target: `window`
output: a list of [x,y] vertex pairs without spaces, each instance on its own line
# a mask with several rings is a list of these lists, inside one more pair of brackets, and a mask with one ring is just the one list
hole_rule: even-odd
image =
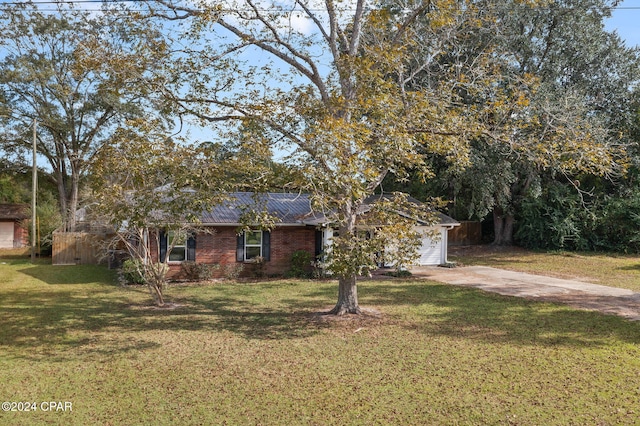
[[175,231],[170,231],[167,233],[168,243],[169,247],[173,246],[169,255],[169,262],[178,262],[185,261],[187,257],[186,242],[187,239],[185,235],[181,234],[176,235]]
[[245,241],[245,251],[244,260],[250,260],[254,259],[258,257],[262,257],[262,231],[250,231],[244,233]]
[[165,261],[168,248],[173,245],[172,249],[167,260],[170,262],[196,261],[196,242],[195,235],[193,234],[178,233],[173,231],[161,231],[159,236],[160,242],[160,261],[163,262]]
[[251,230],[238,235],[237,242],[236,260],[239,262],[251,261],[261,256],[266,261],[270,261],[270,232],[267,231]]

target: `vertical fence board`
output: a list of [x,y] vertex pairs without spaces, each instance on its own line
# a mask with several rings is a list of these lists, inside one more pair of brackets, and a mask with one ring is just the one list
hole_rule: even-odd
[[100,235],[83,232],[59,232],[53,232],[52,263],[56,265],[93,264],[98,264],[100,251],[99,243],[102,239]]
[[463,245],[473,245],[481,243],[482,237],[481,223],[472,221],[462,221],[459,226],[449,230],[448,241],[450,246]]

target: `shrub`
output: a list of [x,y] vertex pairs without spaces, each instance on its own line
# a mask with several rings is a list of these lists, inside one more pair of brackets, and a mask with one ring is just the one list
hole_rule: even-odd
[[611,251],[629,253],[640,253],[640,194],[631,193],[603,197],[589,201],[588,205],[584,203],[575,189],[556,183],[548,186],[539,198],[523,201],[518,217],[518,225],[515,235],[516,243],[528,248],[551,250],[586,250]]
[[640,194],[629,194],[612,197],[607,197],[603,202],[597,214],[598,219],[592,231],[591,235],[593,248],[597,250],[614,251],[628,253],[640,253]]
[[574,189],[554,182],[544,190],[540,197],[527,199],[523,202],[518,216],[518,225],[514,236],[517,243],[524,247],[535,249],[558,250],[584,250],[589,249],[589,230],[592,217],[589,212],[584,206],[579,195]]
[[408,270],[404,269],[398,269],[400,270],[390,271],[385,274],[385,275],[394,277],[399,278],[407,278],[412,277],[412,273]]
[[197,263],[193,261],[187,261],[181,263],[181,268],[186,277],[190,281],[204,281],[209,280],[213,277],[213,272],[220,267],[217,263],[212,265],[201,263]]
[[231,264],[225,265],[224,269],[223,270],[223,277],[228,280],[237,280],[240,276],[244,269],[244,265],[242,263],[239,263],[235,264]]
[[145,280],[143,274],[143,266],[139,260],[128,259],[123,262],[121,269],[121,273],[124,280],[126,284],[144,284]]
[[311,274],[310,270],[312,265],[312,257],[310,253],[306,251],[302,250],[298,250],[293,253],[290,261],[291,267],[287,272],[285,276],[293,278],[308,278]]
[[257,256],[251,264],[251,275],[255,278],[264,278],[266,275],[266,265],[264,257],[260,256]]

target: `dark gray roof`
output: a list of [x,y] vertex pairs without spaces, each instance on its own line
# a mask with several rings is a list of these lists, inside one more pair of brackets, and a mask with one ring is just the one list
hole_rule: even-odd
[[[230,200],[214,208],[210,211],[201,214],[201,222],[206,225],[239,225],[242,221],[242,215],[249,210],[254,209],[259,211],[264,208],[270,214],[278,218],[278,225],[320,225],[328,222],[324,215],[313,211],[309,195],[302,193],[261,193],[239,192],[230,194]],[[459,225],[457,220],[438,212],[439,224],[452,226]],[[377,196],[372,196],[365,201],[365,205],[374,202]],[[418,200],[409,197],[410,202],[421,204]]]
[[304,220],[310,216],[312,211],[309,196],[306,194],[294,193],[258,193],[241,192],[229,194],[230,200],[201,215],[201,220],[203,224],[221,224],[236,225],[240,223],[243,214],[248,210],[255,209],[259,211],[264,208],[270,214],[278,218],[280,224],[304,224]]

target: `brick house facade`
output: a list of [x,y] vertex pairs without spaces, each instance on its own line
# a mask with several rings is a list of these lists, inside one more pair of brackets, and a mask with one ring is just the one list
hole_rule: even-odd
[[[277,193],[262,194],[244,193],[231,193],[233,201],[215,207],[210,211],[200,214],[200,226],[207,231],[187,237],[160,230],[150,236],[149,244],[153,259],[163,262],[166,258],[167,248],[171,245],[168,262],[170,279],[181,279],[183,273],[182,262],[189,261],[220,266],[214,273],[215,278],[224,276],[226,268],[242,265],[245,277],[255,271],[257,263],[261,263],[262,273],[269,275],[280,275],[290,270],[292,258],[296,251],[306,251],[314,260],[331,241],[332,231],[324,216],[314,214],[309,196],[305,194]],[[441,236],[436,240],[424,238],[419,252],[421,265],[434,265],[446,263],[447,241],[447,230],[459,224],[454,220],[440,213],[440,224],[421,226],[416,228],[435,229]],[[242,227],[242,216],[248,206],[254,208],[257,204],[276,219],[276,226],[270,231],[261,231],[257,229],[238,233]]]
[[[256,263],[254,259],[246,259],[242,245],[239,241],[243,239],[244,235],[237,235],[237,227],[229,226],[213,226],[208,228],[206,233],[199,233],[190,239],[189,247],[183,260],[168,260],[170,280],[183,278],[181,263],[185,260],[214,265],[222,266],[214,271],[214,277],[218,278],[224,276],[224,266],[233,265],[243,265],[243,275],[250,275]],[[318,244],[316,240],[318,236],[318,232],[314,226],[283,226],[276,228],[269,232],[269,246],[261,248],[261,257],[265,259],[264,266],[264,273],[268,275],[283,275],[290,269],[292,257],[295,252],[302,250],[316,256]],[[151,251],[154,259],[164,258],[158,254],[158,247],[162,253],[163,244],[158,243],[157,237],[166,238],[161,231],[151,238]],[[179,252],[182,246],[177,246]]]

